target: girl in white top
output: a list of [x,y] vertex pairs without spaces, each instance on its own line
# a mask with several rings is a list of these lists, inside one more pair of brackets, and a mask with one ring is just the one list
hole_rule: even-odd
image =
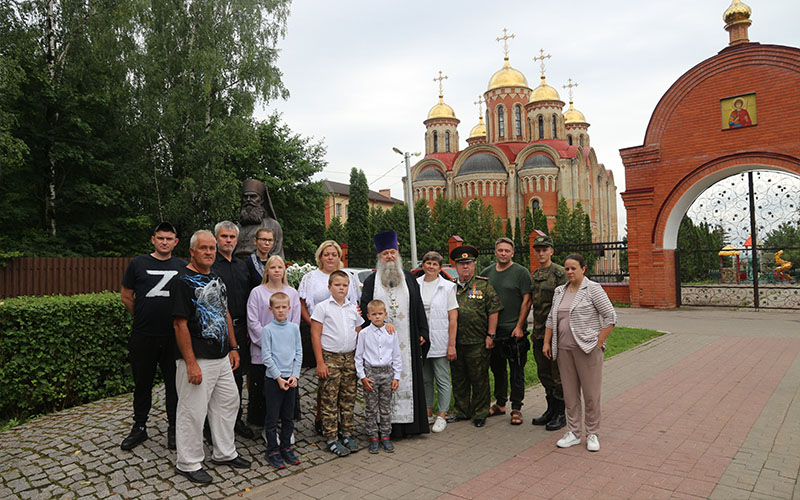
[[[321,303],[331,298],[328,282],[331,273],[344,267],[342,261],[343,252],[339,244],[332,240],[326,240],[319,245],[315,253],[315,258],[318,269],[304,275],[298,287],[298,291],[300,299],[302,324],[301,325],[301,334],[306,333],[310,336],[311,317],[317,304]],[[347,300],[356,305],[360,303],[361,291],[355,278],[350,277]],[[315,423],[316,430],[321,434],[320,393],[318,389]],[[315,356],[310,356],[309,361],[313,360]]]
[[300,300],[298,292],[287,283],[285,262],[279,255],[273,255],[267,259],[261,284],[253,289],[250,293],[247,304],[247,318],[248,334],[251,341],[251,365],[248,389],[248,393],[254,396],[249,398],[248,409],[248,422],[253,425],[263,426],[265,417],[265,399],[257,396],[262,394],[265,376],[261,347],[262,329],[274,319],[268,304],[273,293],[282,292],[289,296],[290,302],[289,321],[300,324]]
[[[432,421],[432,432],[442,432],[446,426],[446,413],[449,408],[452,389],[449,370],[449,361],[456,359],[455,345],[458,313],[458,307],[454,283],[440,275],[443,258],[438,252],[431,251],[425,254],[422,265],[425,274],[416,279],[420,286],[421,297],[428,321],[430,336],[430,348],[423,366],[423,376],[429,421]],[[433,410],[434,396],[434,380],[438,394],[438,407],[435,419]]]

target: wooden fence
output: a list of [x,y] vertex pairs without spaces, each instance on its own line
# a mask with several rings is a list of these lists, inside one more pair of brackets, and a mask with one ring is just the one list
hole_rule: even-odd
[[119,291],[124,272],[132,258],[128,257],[90,258],[44,258],[26,257],[10,260],[0,267],[0,298],[14,297],[24,295],[52,295],[56,294],[71,295],[82,293],[100,292],[106,290]]

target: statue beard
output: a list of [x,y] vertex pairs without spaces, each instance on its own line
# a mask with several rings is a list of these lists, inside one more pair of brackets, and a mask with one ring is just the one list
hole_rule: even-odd
[[265,210],[263,206],[257,204],[243,203],[240,216],[240,222],[244,225],[259,224],[263,221],[265,214]]
[[376,264],[376,268],[381,277],[381,283],[386,288],[394,288],[400,286],[404,277],[402,266],[399,260],[396,260],[392,262],[385,262],[379,257]]

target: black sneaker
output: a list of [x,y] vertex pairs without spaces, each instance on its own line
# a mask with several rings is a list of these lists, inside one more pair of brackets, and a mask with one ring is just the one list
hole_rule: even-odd
[[223,461],[219,460],[216,460],[212,458],[211,462],[216,465],[227,465],[232,467],[237,468],[243,469],[251,467],[251,462],[248,460],[240,456],[238,456],[232,459]]
[[148,435],[146,431],[146,427],[142,426],[134,425],[128,436],[123,440],[120,446],[121,449],[127,451],[131,450],[143,442],[148,439]]
[[284,448],[280,450],[280,454],[286,464],[291,465],[296,465],[300,464],[300,461],[291,448]]
[[273,468],[278,469],[284,469],[285,465],[284,461],[279,452],[275,451],[264,454],[266,459]]
[[391,441],[388,437],[382,437],[381,442],[383,447],[386,452],[392,453],[395,451],[395,447]]
[[167,433],[167,442],[168,440],[167,446],[169,450],[176,450],[176,430],[175,426],[169,426]]
[[185,476],[187,478],[192,482],[202,484],[208,484],[212,483],[213,479],[203,468],[199,469],[195,471],[190,472],[186,472],[181,470],[176,467],[176,472],[181,475]]
[[368,449],[369,453],[374,454],[380,453],[379,452],[379,442],[377,438],[370,438],[369,441]]

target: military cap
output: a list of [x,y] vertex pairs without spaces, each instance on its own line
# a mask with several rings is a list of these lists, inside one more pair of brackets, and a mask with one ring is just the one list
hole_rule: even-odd
[[533,244],[534,247],[541,246],[548,246],[554,249],[554,245],[552,239],[547,235],[543,235],[535,238]]
[[478,255],[477,249],[471,246],[467,245],[462,245],[452,250],[449,257],[457,263],[464,262],[473,262],[477,259]]

